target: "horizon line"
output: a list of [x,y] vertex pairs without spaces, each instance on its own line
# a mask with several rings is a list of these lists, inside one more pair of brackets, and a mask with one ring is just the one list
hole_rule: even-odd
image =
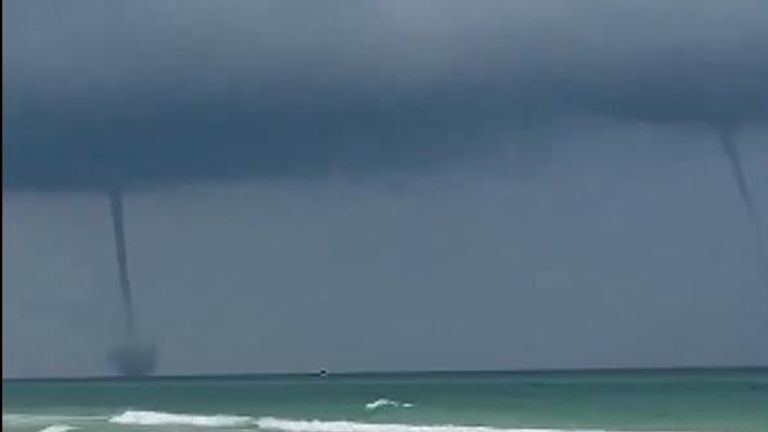
[[460,370],[450,369],[420,370],[396,370],[342,371],[336,372],[326,369],[319,369],[315,371],[288,372],[218,373],[188,374],[163,374],[134,377],[116,375],[23,377],[9,378],[3,377],[1,382],[70,381],[153,381],[195,379],[211,380],[216,379],[234,379],[238,378],[253,379],[276,379],[316,377],[325,379],[332,378],[378,377],[398,375],[411,376],[445,375],[542,374],[552,373],[556,374],[599,373],[610,373],[693,372],[716,371],[743,372],[748,371],[768,371],[768,365],[740,365],[738,366],[684,366],[662,367],[612,367],[578,368],[502,369],[470,369]]

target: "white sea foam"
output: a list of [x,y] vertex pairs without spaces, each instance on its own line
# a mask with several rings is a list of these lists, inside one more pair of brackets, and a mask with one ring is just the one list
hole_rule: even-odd
[[254,422],[253,418],[245,416],[215,415],[201,415],[179,414],[150,411],[127,411],[109,419],[109,422],[118,424],[148,426],[169,425],[188,426],[211,427],[234,427],[252,425]]
[[373,410],[384,407],[392,407],[411,408],[415,406],[414,404],[405,402],[401,402],[384,398],[382,398],[375,401],[366,404],[365,407],[368,410]]
[[[78,420],[89,420],[98,419],[117,424],[140,426],[184,426],[218,428],[245,428],[256,426],[260,429],[282,432],[612,432],[607,430],[587,429],[576,430],[570,429],[500,428],[485,426],[467,426],[446,424],[434,425],[421,425],[386,423],[368,423],[345,421],[300,420],[269,417],[254,418],[249,416],[180,414],[155,411],[140,411],[130,410],[112,417],[43,416],[18,414],[3,414],[3,426],[33,425],[48,424],[41,432],[68,432],[79,428],[66,423],[61,419]],[[368,404],[376,407],[391,406],[393,401],[381,399]],[[405,406],[406,403],[398,402],[396,406]]]
[[109,419],[109,423],[114,423],[127,425],[148,426],[174,425],[185,426],[218,427],[245,426],[253,424],[253,418],[245,416],[213,415],[176,414],[154,411],[127,411]]
[[610,432],[605,430],[577,430],[555,429],[507,428],[498,428],[482,426],[440,425],[383,424],[342,421],[296,420],[267,417],[256,419],[256,425],[261,429],[285,432]]
[[54,425],[48,426],[38,432],[65,432],[75,430],[79,428],[72,426],[64,424],[56,424]]
[[[107,417],[91,416],[78,416],[56,415],[14,414],[16,413],[3,413],[2,418],[2,422],[3,426],[11,427],[18,426],[41,426],[50,425],[55,426],[66,425],[67,423],[87,421],[98,420],[103,420]],[[67,427],[74,428],[74,426],[67,425]]]

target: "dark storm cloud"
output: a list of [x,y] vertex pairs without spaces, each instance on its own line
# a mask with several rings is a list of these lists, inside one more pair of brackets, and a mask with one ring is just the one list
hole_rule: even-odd
[[419,166],[485,150],[486,134],[582,111],[604,116],[654,122],[698,122],[718,126],[768,118],[768,2],[759,1],[484,1],[331,1],[158,1],[104,2],[79,0],[71,2],[39,1],[4,1],[4,186],[12,188],[71,189],[102,188],[114,183],[132,186],[180,181],[249,177],[306,177],[335,171],[368,172],[374,169]]

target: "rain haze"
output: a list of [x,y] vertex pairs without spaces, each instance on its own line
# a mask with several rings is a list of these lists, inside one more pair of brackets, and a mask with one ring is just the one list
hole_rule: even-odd
[[3,3],[3,377],[88,376],[113,374],[105,356],[119,336],[121,304],[108,192],[119,189],[124,209],[128,259],[137,324],[158,345],[158,374],[344,371],[544,369],[722,366],[768,366],[768,245],[768,2],[758,1],[329,1],[7,1]]

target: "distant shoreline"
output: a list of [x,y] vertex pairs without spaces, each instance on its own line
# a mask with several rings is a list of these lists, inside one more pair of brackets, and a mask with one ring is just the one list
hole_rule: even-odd
[[736,366],[714,367],[709,366],[677,367],[663,368],[659,367],[649,368],[588,368],[566,369],[559,368],[545,369],[480,370],[415,370],[393,371],[341,371],[337,372],[329,371],[327,375],[320,377],[318,372],[255,373],[207,374],[194,375],[186,374],[177,374],[154,375],[143,377],[125,377],[114,375],[70,377],[42,377],[2,378],[2,383],[27,382],[50,382],[87,381],[98,382],[121,381],[166,381],[196,379],[201,380],[230,380],[234,379],[255,380],[276,380],[296,378],[321,378],[325,379],[342,378],[369,378],[402,376],[407,377],[454,376],[526,375],[545,374],[556,375],[565,375],[589,373],[606,374],[641,373],[675,373],[698,372],[768,372],[768,365],[763,366]]

